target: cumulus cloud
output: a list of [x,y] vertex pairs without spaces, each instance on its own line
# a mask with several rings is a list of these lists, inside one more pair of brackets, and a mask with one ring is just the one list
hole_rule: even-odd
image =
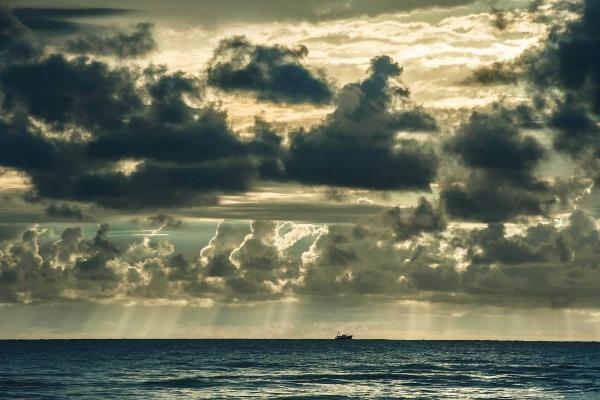
[[[231,160],[219,158],[217,153],[209,156],[204,164],[202,152],[193,160],[173,160],[176,164],[166,165],[151,160],[167,153],[149,148],[144,156],[149,159],[128,173],[118,169],[118,160],[104,159],[93,149],[96,142],[74,141],[47,138],[26,121],[10,124],[0,137],[5,145],[0,153],[0,164],[20,169],[28,174],[33,185],[31,198],[71,200],[93,202],[110,207],[121,208],[146,208],[177,204],[214,203],[214,192],[244,190],[253,174],[253,161],[244,158]],[[172,144],[187,138],[183,134],[170,140]],[[15,153],[21,149],[23,153]]]
[[308,49],[304,46],[293,48],[281,46],[267,46],[251,44],[243,35],[222,40],[216,49],[207,69],[207,80],[208,84],[225,91],[236,91],[253,93],[260,99],[280,103],[308,103],[321,104],[329,102],[333,95],[333,89],[323,73],[311,70],[302,62],[308,53]]
[[[439,129],[435,120],[427,111],[410,100],[410,90],[399,80],[403,69],[389,57],[382,56],[372,59],[368,77],[347,85],[336,95],[334,112],[312,128],[292,132],[288,139],[262,120],[256,120],[252,138],[243,138],[231,128],[226,114],[205,102],[201,84],[197,77],[155,66],[142,70],[116,66],[83,57],[68,58],[55,54],[10,65],[0,72],[6,118],[2,125],[0,164],[25,172],[33,185],[30,198],[92,202],[114,208],[154,208],[195,204],[214,204],[220,194],[245,191],[260,179],[338,187],[392,190],[427,190],[437,177],[438,159],[429,135]],[[457,182],[444,182],[443,198],[451,217],[497,221],[520,215],[543,214],[553,200],[546,185],[534,176],[533,171],[545,154],[535,140],[522,134],[517,127],[535,125],[531,109],[522,106],[509,110],[505,107],[490,114],[475,112],[444,149],[457,158],[469,172],[467,177]],[[261,62],[268,72],[283,65],[297,65],[314,78],[314,73],[301,64],[305,49],[255,45],[238,36],[222,42],[213,61],[222,56],[232,62],[241,59]],[[419,140],[405,139],[405,132],[424,133]],[[554,124],[558,126],[565,121],[557,113]],[[40,128],[39,121],[49,125]]]
[[594,0],[586,0],[581,2],[558,2],[552,6],[556,9],[547,37],[537,45],[528,49],[515,60],[509,60],[478,68],[466,82],[470,83],[489,84],[513,84],[519,82],[527,84],[537,98],[544,100],[540,105],[547,110],[545,117],[546,126],[557,131],[554,142],[555,150],[569,154],[586,166],[592,176],[597,176],[593,171],[599,161],[597,154],[600,147],[600,132],[595,121],[600,113],[600,99],[598,87],[598,58],[591,56],[600,42],[600,36],[596,27],[596,22],[600,16],[600,9]]
[[201,250],[197,260],[186,260],[167,239],[153,240],[147,237],[122,249],[110,240],[108,225],[101,225],[93,238],[87,239],[78,227],[64,229],[59,238],[37,228],[29,229],[16,239],[4,241],[0,246],[0,297],[2,302],[41,302],[70,300],[97,301],[143,301],[148,298],[193,301],[205,299],[222,302],[250,302],[286,298],[305,299],[316,296],[342,299],[368,295],[390,300],[405,299],[534,307],[585,305],[597,305],[596,293],[600,286],[597,261],[600,247],[600,234],[594,220],[579,210],[559,222],[534,224],[510,236],[503,224],[493,223],[484,228],[470,230],[457,228],[447,231],[439,210],[423,199],[415,209],[395,210],[357,224],[331,225],[327,227],[268,221],[255,221],[250,224],[230,221],[222,222],[208,245]]
[[88,54],[104,56],[114,56],[120,58],[134,58],[143,56],[151,52],[156,49],[156,43],[152,34],[153,25],[148,23],[138,23],[131,32],[118,32],[111,34],[104,35],[88,33],[76,38],[67,41],[65,47],[67,52],[82,54]]
[[[410,102],[408,89],[398,81],[402,69],[387,56],[374,58],[366,80],[345,86],[338,98],[336,111],[308,132],[295,132],[289,142],[264,121],[257,118],[252,137],[244,138],[232,129],[225,113],[206,101],[199,78],[177,71],[169,71],[165,66],[150,66],[143,70],[82,57],[68,58],[61,54],[51,54],[10,65],[0,71],[0,85],[3,91],[4,124],[1,136],[0,164],[26,173],[32,185],[28,198],[61,201],[91,202],[107,207],[122,209],[155,208],[196,204],[214,204],[220,194],[243,192],[260,179],[376,189],[427,189],[436,175],[437,161],[431,145],[416,140],[396,139],[396,132],[437,131],[436,121],[421,107]],[[252,45],[245,38],[238,37],[222,42],[209,69],[232,68],[231,62],[250,62],[240,70],[242,75],[258,73],[260,84],[267,83],[262,93],[300,101],[330,98],[332,93],[321,76],[305,68],[301,61],[307,49]],[[299,82],[297,78],[286,80],[291,69],[309,80],[291,88],[285,82]]]
[[305,294],[319,295],[342,294],[382,294],[398,298],[431,299],[443,302],[483,303],[501,305],[519,305],[529,307],[558,307],[596,304],[595,291],[597,291],[600,277],[597,273],[598,231],[593,220],[581,212],[574,212],[565,225],[540,224],[529,227],[525,232],[509,237],[503,224],[491,224],[487,228],[472,230],[454,230],[451,237],[426,240],[410,241],[408,246],[395,246],[375,225],[329,227],[328,232],[319,237],[305,258],[306,273],[298,290]]
[[[224,113],[211,107],[194,108],[187,104],[188,100],[198,101],[200,94],[198,80],[179,72],[168,72],[164,67],[150,67],[142,72],[122,66],[113,67],[103,62],[81,57],[68,59],[59,53],[23,62],[10,64],[0,72],[5,117],[2,121],[0,164],[26,172],[32,182],[32,192],[29,198],[84,201],[116,208],[147,208],[174,205],[212,203],[221,191],[243,191],[257,174],[257,163],[250,152],[251,145],[241,140],[231,129]],[[120,161],[136,160],[136,167],[126,171],[120,169]],[[37,124],[37,119],[47,124],[51,136]]]
[[547,213],[555,198],[550,189],[549,185],[535,176],[534,169],[545,156],[546,151],[534,138],[523,134],[519,126],[523,123],[521,114],[506,109],[501,105],[495,105],[487,110],[473,112],[469,118],[445,144],[445,150],[451,155],[456,156],[467,169],[467,176],[453,183],[450,178],[446,181],[441,194],[442,199],[450,215],[460,218],[487,221],[501,221],[521,215],[538,215]]
[[201,250],[200,255],[200,260],[204,268],[207,277],[222,277],[233,276],[236,271],[236,267],[229,258],[233,250],[236,249],[250,231],[248,226],[243,224],[235,224],[223,221],[218,226],[215,235],[210,241],[208,245]]
[[3,104],[7,111],[23,111],[50,124],[62,127],[68,124],[74,124],[89,128],[111,128],[121,125],[126,115],[141,108],[141,100],[135,88],[135,82],[131,71],[125,68],[111,68],[105,63],[90,60],[84,57],[68,60],[62,55],[55,54],[36,62],[24,64],[12,65],[0,73],[0,83],[4,93]]
[[[600,16],[600,8],[596,2],[587,0],[574,10],[579,17],[567,23],[550,34],[547,41],[540,47],[525,54],[524,59],[528,79],[540,92],[548,97],[550,105],[555,106],[547,124],[557,131],[554,142],[554,148],[558,151],[567,153],[584,166],[588,175],[598,180],[597,167],[600,162],[600,130],[596,122],[600,112],[600,104],[598,67],[600,63],[596,57],[590,56],[600,43],[600,34],[596,26],[596,22]],[[562,93],[558,97],[555,93],[557,89]]]
[[460,157],[465,164],[471,167],[504,172],[508,175],[514,173],[530,173],[532,169],[544,156],[544,151],[541,145],[533,138],[520,135],[518,128],[511,120],[502,115],[495,115],[491,113],[483,113],[475,111],[470,117],[468,122],[462,126],[447,145],[448,150]]
[[[250,226],[224,222],[219,225],[216,235],[200,253],[200,261],[204,274],[202,289],[226,301],[241,299],[248,301],[274,299],[293,296],[293,283],[300,277],[302,253],[307,250],[318,234],[318,230],[311,226],[298,225],[291,223],[281,224],[271,221],[253,221]],[[196,291],[199,285],[195,285]]]
[[597,272],[597,262],[599,233],[593,219],[578,210],[570,215],[568,224],[558,227],[547,224],[541,224],[528,228],[526,233],[507,238],[503,225],[492,225],[471,235],[472,246],[469,251],[471,263],[465,272],[464,281],[465,289],[470,293],[494,295],[499,297],[498,301],[502,301],[501,296],[514,296],[535,303],[540,303],[558,307],[571,305],[575,303],[593,304],[600,276]]
[[53,243],[46,241],[43,245],[39,237],[44,233],[34,229],[27,230],[19,239],[6,242],[1,252],[0,297],[6,301],[19,302],[48,301],[65,299],[72,295],[78,298],[100,298],[114,295],[119,282],[119,274],[108,266],[108,262],[115,257],[118,252],[114,245],[107,240],[106,233],[109,225],[102,225],[93,239],[86,240],[83,236],[80,228],[69,228],[62,232],[59,240]]
[[289,151],[284,160],[287,177],[302,183],[373,189],[428,189],[430,182],[436,177],[437,159],[431,147],[415,140],[400,140],[395,136],[398,131],[434,132],[438,129],[435,120],[422,108],[413,106],[409,99],[409,90],[397,81],[402,71],[401,67],[388,56],[380,56],[372,60],[368,77],[362,81],[345,86],[338,96],[336,110],[322,122],[307,131],[301,130],[292,134]]
[[460,283],[459,273],[455,270],[453,260],[446,257],[436,241],[408,241],[404,246],[397,246],[394,229],[382,228],[376,224],[363,224],[354,226],[329,226],[326,232],[320,235],[304,258],[305,273],[297,289],[301,293],[312,296],[375,295],[391,298],[418,298],[422,295],[421,290],[426,291],[433,289],[444,291],[457,290]]
[[495,184],[489,181],[486,175],[473,174],[469,177],[467,182],[450,184],[444,188],[441,195],[447,212],[453,217],[457,219],[491,222],[504,221],[514,219],[519,216],[547,215],[554,205],[555,199],[553,195],[545,190],[534,188],[530,190],[513,187],[511,183],[501,180]]

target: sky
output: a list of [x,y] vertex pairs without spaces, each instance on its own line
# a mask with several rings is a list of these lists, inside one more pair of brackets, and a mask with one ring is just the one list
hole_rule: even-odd
[[600,339],[600,55],[600,5],[594,0],[460,0],[190,1],[13,0],[0,6],[0,338],[331,338],[339,329],[360,338],[431,339],[594,340]]

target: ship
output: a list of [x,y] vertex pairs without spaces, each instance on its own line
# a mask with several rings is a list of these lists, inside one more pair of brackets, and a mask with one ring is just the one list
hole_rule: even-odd
[[344,334],[340,334],[339,330],[336,335],[335,340],[352,340],[353,336],[353,335]]

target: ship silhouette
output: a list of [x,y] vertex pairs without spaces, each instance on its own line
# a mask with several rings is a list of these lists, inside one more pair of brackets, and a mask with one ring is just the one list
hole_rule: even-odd
[[335,340],[351,340],[353,337],[353,335],[344,334],[340,334],[339,330],[336,335]]

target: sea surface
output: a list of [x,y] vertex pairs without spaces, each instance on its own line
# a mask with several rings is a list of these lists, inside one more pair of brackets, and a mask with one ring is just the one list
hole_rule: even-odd
[[309,399],[316,398],[382,398],[444,398],[467,399],[486,398],[527,399],[600,399],[600,344],[589,343],[507,342],[483,341],[400,341],[356,340],[344,342],[329,340],[54,340],[50,341],[0,341],[0,399],[160,399],[279,398]]

